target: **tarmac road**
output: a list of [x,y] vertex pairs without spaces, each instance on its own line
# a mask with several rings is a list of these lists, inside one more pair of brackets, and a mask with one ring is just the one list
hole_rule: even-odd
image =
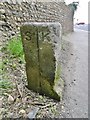
[[75,25],[74,27],[78,29],[80,29],[86,31],[90,31],[90,24],[86,24],[82,25]]
[[63,72],[65,83],[65,88],[64,97],[62,102],[63,102],[64,107],[62,111],[62,114],[63,118],[88,118],[88,33],[87,31],[83,31],[78,29],[75,29],[75,32],[72,33],[65,37],[64,39],[72,44],[73,48],[70,54],[72,56],[69,59],[69,61],[65,68],[64,67]]

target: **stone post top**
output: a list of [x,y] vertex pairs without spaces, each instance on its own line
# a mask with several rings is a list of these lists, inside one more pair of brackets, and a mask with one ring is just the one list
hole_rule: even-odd
[[56,26],[60,26],[61,28],[61,24],[58,22],[25,22],[24,24],[23,22],[23,27],[24,25],[29,26],[29,25],[32,26],[53,26],[51,25]]

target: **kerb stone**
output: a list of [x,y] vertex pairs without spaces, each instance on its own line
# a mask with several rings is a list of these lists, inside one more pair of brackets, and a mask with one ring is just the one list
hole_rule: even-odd
[[22,41],[25,55],[26,65],[26,72],[27,76],[28,88],[34,91],[44,95],[44,94],[50,97],[51,98],[58,100],[60,100],[60,97],[54,89],[55,81],[57,72],[60,65],[60,58],[61,40],[61,27],[60,23],[56,22],[45,22],[47,23],[41,22],[34,22],[32,23],[26,23],[22,25],[20,29],[21,31]]

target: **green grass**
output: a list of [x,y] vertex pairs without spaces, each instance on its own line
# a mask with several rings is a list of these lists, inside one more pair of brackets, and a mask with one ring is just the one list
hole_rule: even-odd
[[1,60],[0,62],[0,70],[2,70],[3,66],[3,62]]
[[10,81],[6,80],[0,80],[0,89],[6,89],[13,88],[12,83]]
[[22,41],[21,40],[21,36],[19,34],[17,37],[13,37],[13,38],[9,40],[8,47],[7,47],[11,55],[13,55],[15,57],[19,57],[23,59],[23,54],[24,56],[23,50]]
[[0,75],[3,74],[4,70],[5,70],[5,66],[3,62],[1,60],[0,62]]

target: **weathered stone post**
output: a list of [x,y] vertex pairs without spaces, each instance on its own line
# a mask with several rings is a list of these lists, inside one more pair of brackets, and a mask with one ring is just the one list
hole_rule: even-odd
[[25,24],[21,26],[21,33],[23,46],[25,54],[26,66],[26,71],[28,84],[28,88],[36,92],[39,92],[40,94],[44,94],[54,99],[59,100],[60,100],[60,96],[55,92],[54,88],[56,76],[59,66],[60,53],[61,39],[61,27],[60,23],[56,22],[45,22],[47,23],[41,22],[34,22],[32,23],[25,23]]

